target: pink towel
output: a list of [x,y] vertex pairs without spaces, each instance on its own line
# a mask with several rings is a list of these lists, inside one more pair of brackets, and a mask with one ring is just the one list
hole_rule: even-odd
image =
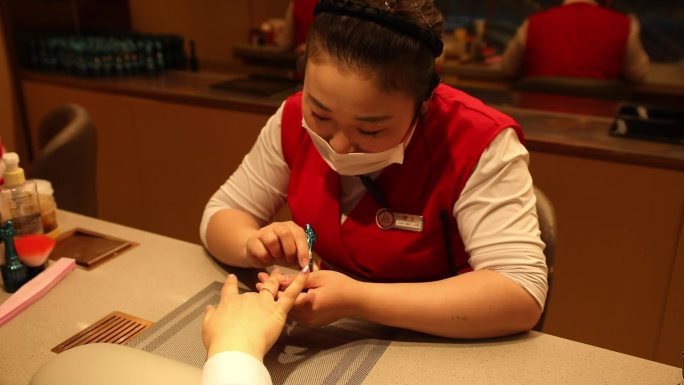
[[75,268],[75,260],[71,258],[60,258],[59,260],[49,265],[49,267],[38,275],[25,284],[16,292],[0,305],[0,326],[2,326],[42,297],[46,294],[69,273]]

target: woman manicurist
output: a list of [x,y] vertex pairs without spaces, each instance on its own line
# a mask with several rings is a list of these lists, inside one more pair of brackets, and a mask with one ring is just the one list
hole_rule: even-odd
[[[303,226],[310,223],[318,235],[314,250],[320,258],[319,268],[306,281],[307,293],[300,294],[289,315],[309,326],[324,325],[344,317],[359,317],[380,323],[446,337],[477,338],[509,334],[531,329],[542,312],[547,289],[545,260],[535,208],[535,199],[522,132],[516,121],[462,92],[440,83],[435,71],[435,58],[441,54],[442,17],[431,0],[323,0],[316,6],[316,17],[307,39],[304,90],[289,97],[266,124],[254,146],[238,168],[208,202],[201,223],[201,238],[212,255],[229,265],[260,268],[275,264],[305,266],[309,252]],[[293,222],[271,222],[272,217],[286,201],[291,209]],[[286,287],[292,278],[280,277],[281,287]]]

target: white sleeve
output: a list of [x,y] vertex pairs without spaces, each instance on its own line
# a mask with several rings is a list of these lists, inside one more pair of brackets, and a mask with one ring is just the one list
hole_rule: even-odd
[[516,33],[508,43],[506,48],[501,57],[501,68],[505,75],[512,77],[517,77],[523,75],[523,71],[525,62],[526,46],[528,24],[528,20],[527,19],[518,29]]
[[470,257],[469,262],[474,270],[489,269],[500,273],[510,278],[527,291],[543,309],[547,291],[547,270],[536,210],[536,199],[534,193],[532,179],[528,169],[529,155],[512,128],[508,128],[496,137],[482,155],[477,166],[465,186],[453,210],[466,251]]
[[209,221],[216,212],[229,208],[239,209],[252,215],[262,226],[269,222],[286,201],[290,172],[289,167],[285,161],[282,153],[281,138],[281,121],[284,102],[278,110],[267,122],[249,153],[244,157],[242,162],[237,169],[210,199],[205,208],[200,225],[200,238],[206,246],[206,232]]
[[217,353],[211,357],[206,361],[203,369],[201,385],[273,385],[268,371],[262,363],[254,357],[246,353],[235,351]]
[[294,28],[295,30],[293,11],[294,5],[294,1],[289,1],[288,7],[284,16],[284,27],[280,35],[275,41],[277,47],[289,51],[297,47],[293,47],[294,43]]
[[623,60],[623,75],[628,81],[639,82],[644,81],[650,70],[650,59],[641,42],[640,23],[634,16],[630,16],[630,30],[626,44],[625,52]]

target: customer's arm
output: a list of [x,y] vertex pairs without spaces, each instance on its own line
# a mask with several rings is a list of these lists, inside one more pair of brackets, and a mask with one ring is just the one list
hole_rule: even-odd
[[640,25],[639,21],[633,16],[631,16],[631,23],[623,61],[623,75],[625,79],[634,82],[640,82],[644,81],[650,69],[650,60],[644,48],[641,40]]

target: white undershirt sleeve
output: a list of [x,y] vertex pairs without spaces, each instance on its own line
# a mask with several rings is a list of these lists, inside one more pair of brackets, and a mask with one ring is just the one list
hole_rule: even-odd
[[206,231],[210,218],[218,211],[229,208],[239,209],[253,216],[256,221],[262,226],[270,222],[272,218],[286,201],[290,170],[282,155],[281,136],[281,121],[284,102],[277,111],[267,122],[249,153],[244,157],[242,162],[237,169],[210,199],[205,208],[200,225],[200,238],[206,246]]
[[510,77],[518,77],[522,75],[524,67],[526,50],[527,31],[529,22],[526,19],[523,24],[518,29],[516,33],[508,43],[506,48],[501,57],[501,69],[504,74]]
[[268,371],[262,363],[254,357],[246,353],[235,351],[216,353],[206,361],[203,369],[201,385],[273,385]]
[[644,48],[641,40],[640,25],[639,21],[634,16],[630,16],[630,30],[626,44],[623,62],[623,76],[628,80],[634,82],[639,82],[644,81],[650,70],[650,59]]
[[453,210],[466,251],[470,257],[469,262],[474,270],[489,269],[500,273],[510,278],[527,291],[543,309],[547,291],[547,270],[536,210],[536,203],[531,176],[527,167],[529,155],[524,146],[520,143],[514,130],[510,128],[505,130],[495,138],[480,158],[479,162],[465,186]]

